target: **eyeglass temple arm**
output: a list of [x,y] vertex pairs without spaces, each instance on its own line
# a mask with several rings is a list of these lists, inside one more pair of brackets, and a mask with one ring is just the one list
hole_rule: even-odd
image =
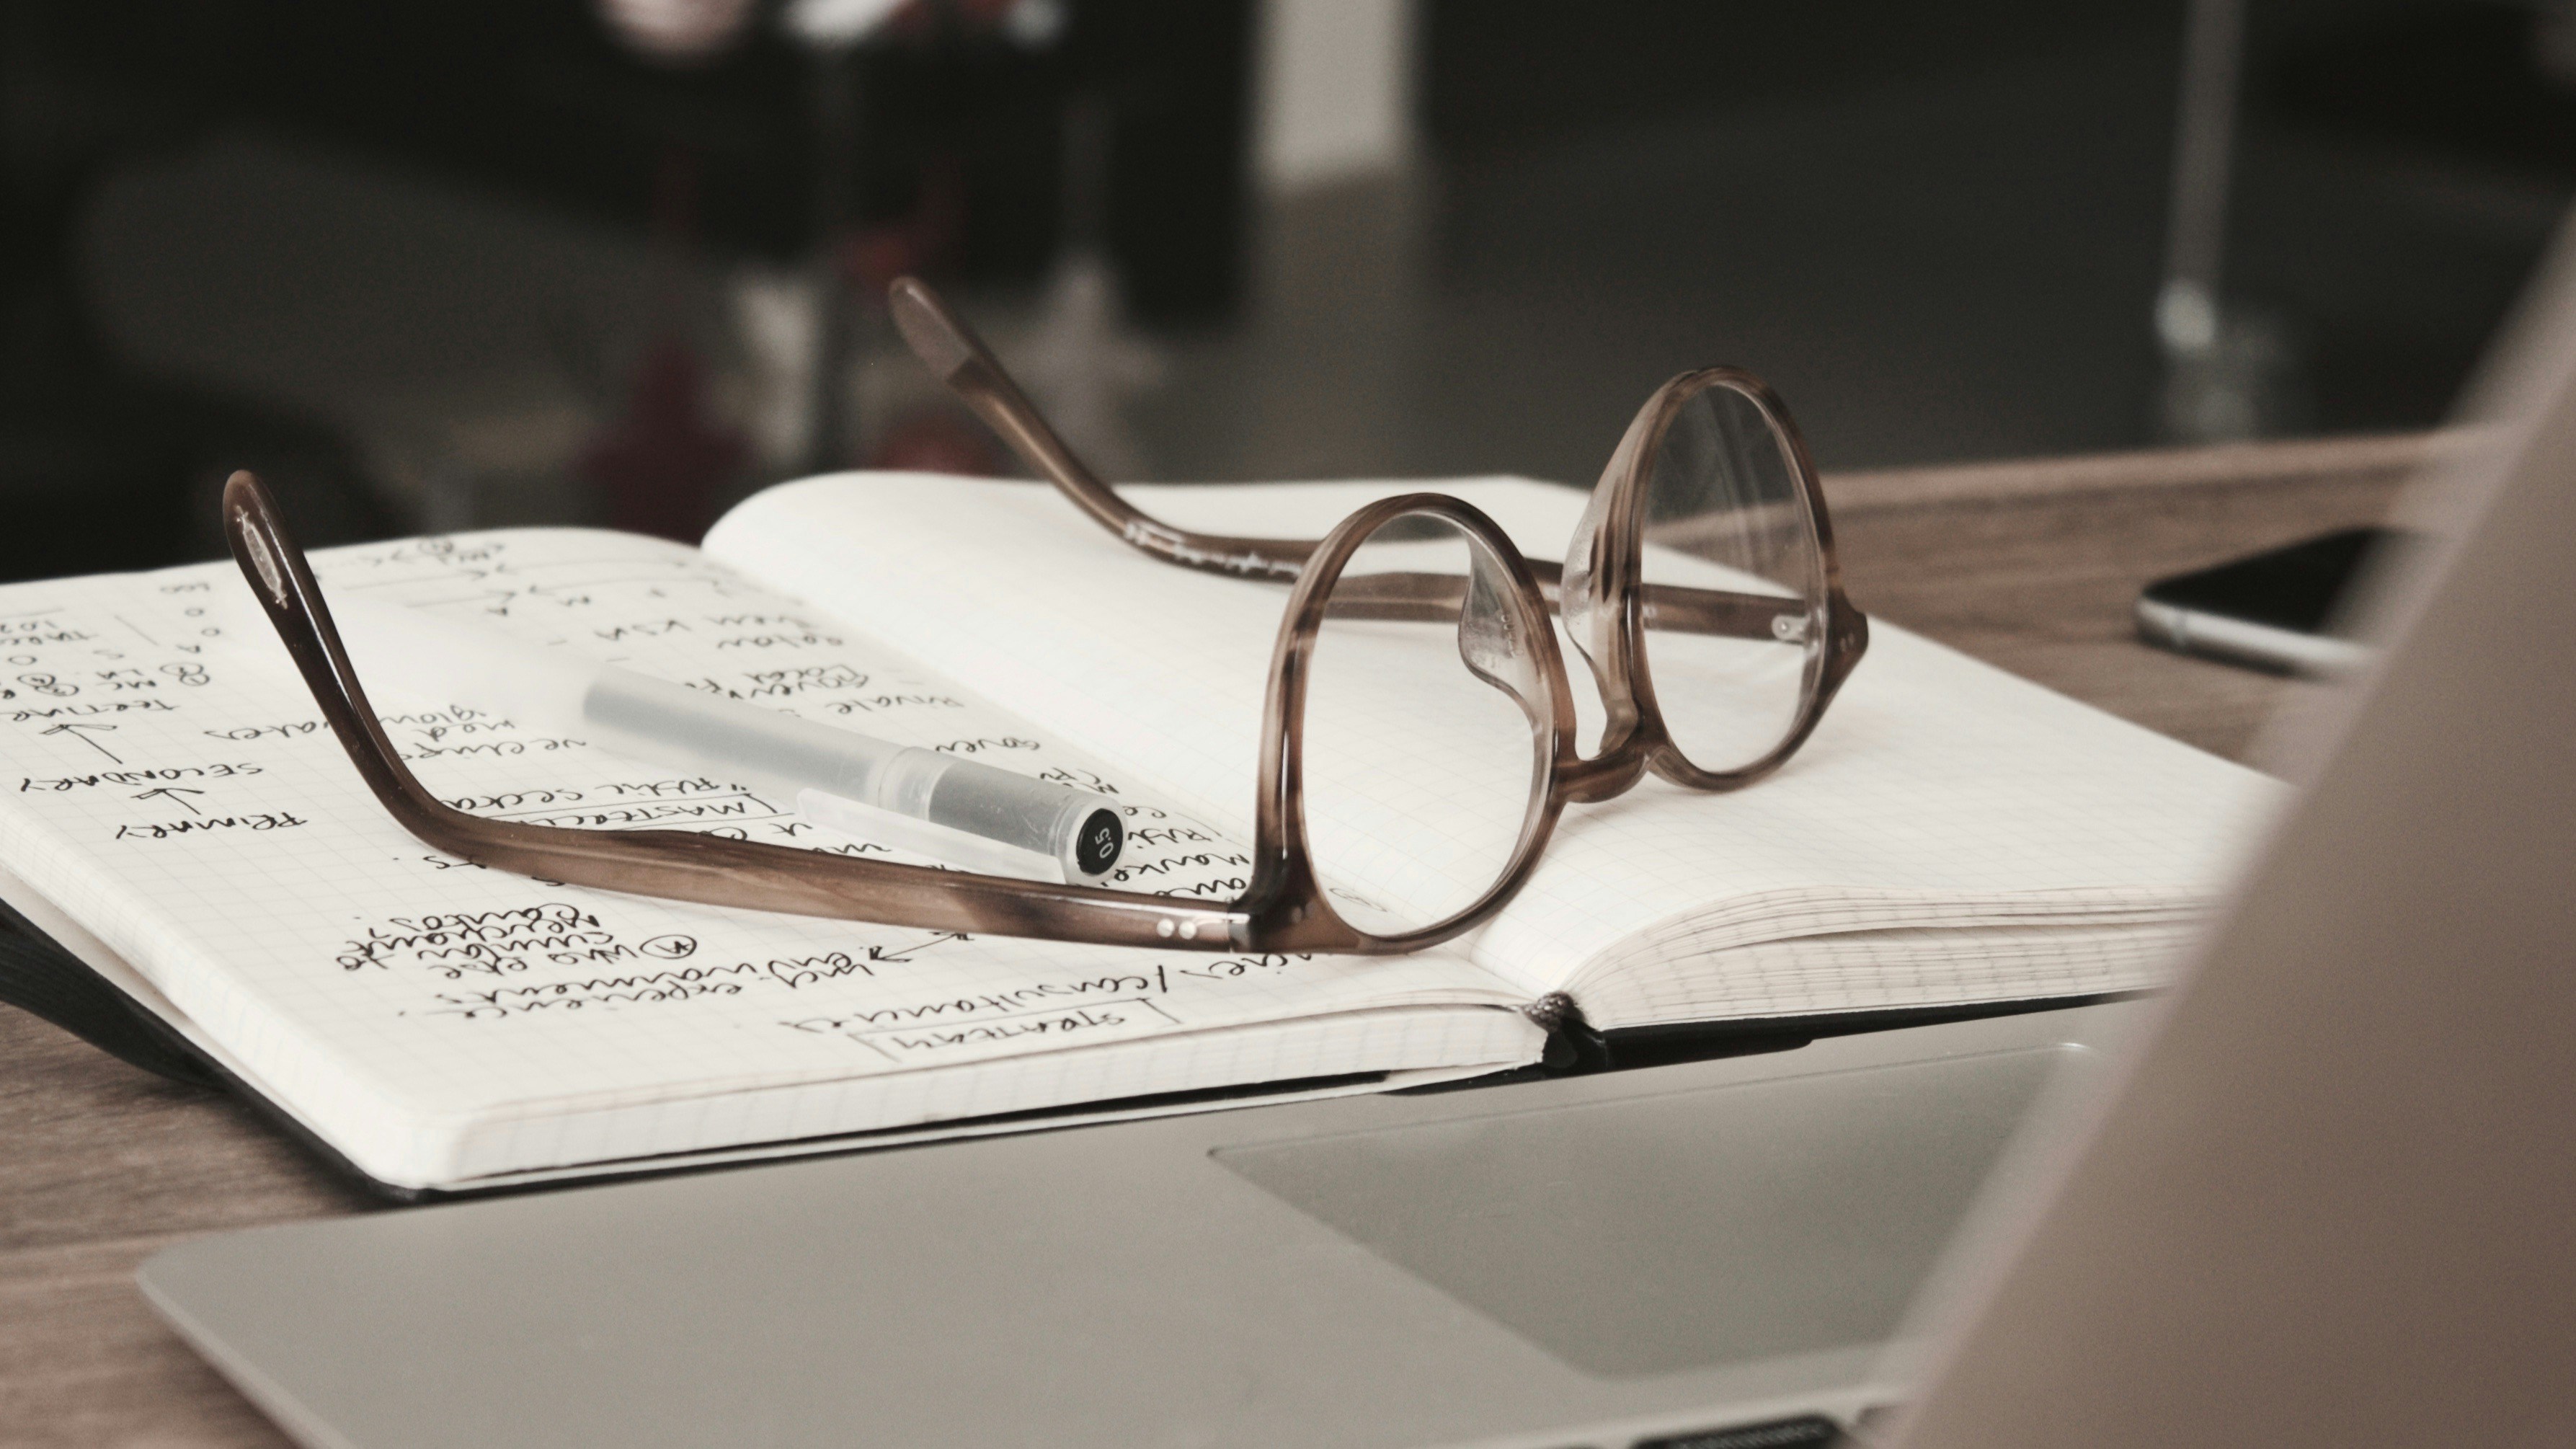
[[429,794],[403,762],[368,702],[307,562],[265,487],[246,470],[230,475],[222,502],[227,539],[242,571],[335,735],[378,802],[410,833],[435,848],[480,864],[545,880],[712,905],[872,922],[921,929],[1198,950],[1242,949],[1249,922],[1240,912],[1181,899],[991,877],[683,832],[568,829],[490,819],[450,808]]
[[[928,284],[906,275],[891,283],[888,303],[898,329],[917,358],[954,391],[1026,462],[1104,526],[1144,552],[1174,563],[1230,575],[1291,579],[1320,543],[1201,534],[1175,528],[1137,510],[1101,481],[1061,439],[968,324],[958,317]],[[1780,618],[1803,618],[1803,611],[1760,596],[1648,585],[1647,606],[1658,628],[1752,639],[1784,639]],[[1414,585],[1377,585],[1372,578],[1347,579],[1336,589],[1333,612],[1348,613],[1375,589],[1394,588],[1371,617],[1424,619],[1455,618],[1464,585],[1456,580],[1457,597],[1427,603]],[[1562,569],[1551,562],[1530,561],[1552,609]]]
[[899,331],[918,359],[963,399],[1029,466],[1056,486],[1106,528],[1140,550],[1173,563],[1229,575],[1292,579],[1318,546],[1318,541],[1251,538],[1197,533],[1160,522],[1129,505],[1083,463],[1032,404],[973,330],[926,283],[905,275],[889,287],[889,306]]

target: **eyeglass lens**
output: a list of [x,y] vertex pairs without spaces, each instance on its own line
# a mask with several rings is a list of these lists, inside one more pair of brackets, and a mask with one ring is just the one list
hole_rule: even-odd
[[1494,587],[1495,568],[1473,537],[1438,516],[1411,513],[1379,527],[1349,561],[1335,586],[1310,657],[1302,746],[1307,842],[1327,898],[1346,922],[1373,935],[1395,935],[1448,921],[1473,907],[1504,876],[1530,810],[1544,742],[1531,711],[1544,717],[1545,688]]
[[[1646,464],[1642,499],[1644,540],[1641,579],[1647,587],[1644,646],[1647,673],[1673,741],[1690,764],[1714,774],[1741,769],[1770,753],[1793,728],[1822,649],[1826,606],[1821,550],[1814,521],[1790,455],[1763,411],[1741,391],[1713,382],[1684,400]],[[1726,624],[1685,607],[1658,606],[1658,585],[1778,599],[1775,613],[1756,608],[1731,614]]]

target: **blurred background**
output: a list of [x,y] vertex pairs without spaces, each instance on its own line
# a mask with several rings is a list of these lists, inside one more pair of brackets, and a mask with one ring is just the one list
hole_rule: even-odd
[[591,522],[693,539],[729,502],[770,481],[850,465],[1008,472],[1008,461],[902,352],[878,301],[891,276],[916,270],[947,287],[1078,445],[1111,477],[1208,480],[1513,472],[1588,486],[1636,405],[1674,370],[1733,361],[1771,377],[1832,470],[2428,425],[2439,420],[2576,188],[2576,6],[2478,0],[1819,0],[1588,0],[12,0],[0,10],[0,579],[147,566],[215,555],[213,483],[235,465],[262,471],[313,543],[497,524]]

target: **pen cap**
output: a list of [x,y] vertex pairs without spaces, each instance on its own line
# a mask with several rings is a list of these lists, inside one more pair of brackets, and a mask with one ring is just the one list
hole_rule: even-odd
[[1063,864],[1052,855],[1025,850],[864,803],[810,789],[798,792],[796,806],[799,817],[808,823],[878,845],[913,851],[967,871],[1063,884],[1068,880]]
[[1116,807],[1103,796],[932,751],[909,748],[887,768],[873,803],[893,812],[1056,858],[1071,881],[1098,881],[1114,866],[1123,849],[1123,825]]

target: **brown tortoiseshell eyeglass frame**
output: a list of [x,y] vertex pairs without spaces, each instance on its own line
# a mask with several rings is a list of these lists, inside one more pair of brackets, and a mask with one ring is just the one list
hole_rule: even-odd
[[[1488,516],[1457,498],[1418,492],[1366,505],[1318,541],[1223,537],[1174,528],[1143,514],[1100,481],[1062,442],[972,333],[920,282],[904,278],[893,289],[894,315],[912,348],[1035,469],[1128,543],[1168,563],[1291,585],[1269,672],[1249,888],[1226,906],[1174,897],[914,866],[686,832],[583,830],[488,819],[445,806],[406,767],[370,706],[308,564],[266,488],[247,472],[233,473],[223,499],[228,542],[243,572],[364,783],[401,826],[429,845],[469,861],[538,878],[645,896],[917,928],[1100,944],[1222,951],[1393,954],[1429,947],[1489,920],[1528,879],[1564,806],[1622,795],[1650,771],[1687,788],[1738,788],[1778,768],[1806,738],[1866,647],[1867,622],[1843,595],[1815,471],[1786,411],[1759,378],[1732,368],[1683,374],[1657,391],[1620,441],[1578,530],[1569,570],[1528,561]],[[1354,929],[1330,905],[1308,851],[1302,780],[1302,733],[1312,654],[1326,616],[1456,622],[1476,672],[1519,702],[1533,732],[1536,766],[1518,843],[1499,879],[1463,911],[1425,928],[1388,936]],[[1785,598],[1643,584],[1644,467],[1681,404],[1711,385],[1739,392],[1757,407],[1792,464],[1820,553],[1823,619],[1783,632]],[[1657,707],[1641,636],[1650,612],[1657,627],[1800,645],[1807,652],[1800,707],[1784,737],[1763,757],[1734,771],[1704,772],[1682,756]],[[1355,553],[1385,525],[1410,515],[1442,520],[1468,539],[1474,575],[1342,574]],[[1559,608],[1594,673],[1608,717],[1600,746],[1588,759],[1576,750],[1575,703],[1549,614]]]

